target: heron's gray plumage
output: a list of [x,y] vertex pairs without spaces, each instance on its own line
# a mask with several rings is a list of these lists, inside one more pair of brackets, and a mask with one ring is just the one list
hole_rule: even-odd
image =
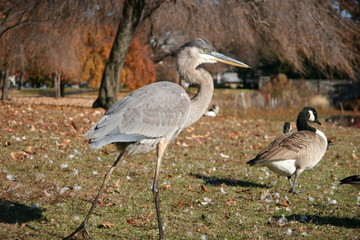
[[[130,94],[112,106],[98,123],[91,128],[87,134],[87,138],[90,139],[90,149],[99,148],[106,144],[118,142],[126,142],[131,143],[147,139],[146,143],[150,146],[147,150],[142,146],[141,152],[132,150],[132,152],[143,153],[150,151],[154,149],[154,144],[150,144],[149,139],[153,139],[156,143],[158,138],[175,135],[184,124],[190,109],[190,100],[185,90],[177,84],[169,82],[157,82],[139,89]],[[137,143],[134,147],[139,146]]]

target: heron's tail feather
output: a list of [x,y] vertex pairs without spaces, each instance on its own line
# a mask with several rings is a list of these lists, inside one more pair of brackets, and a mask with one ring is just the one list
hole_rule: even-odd
[[142,135],[134,134],[113,134],[111,135],[107,135],[103,137],[95,138],[91,138],[89,141],[90,146],[88,147],[91,149],[97,149],[107,144],[119,142],[136,142],[143,139],[144,139],[148,138]]

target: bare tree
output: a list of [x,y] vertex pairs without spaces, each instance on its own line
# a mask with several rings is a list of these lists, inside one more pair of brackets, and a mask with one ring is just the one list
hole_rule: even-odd
[[1,100],[8,100],[8,91],[9,87],[8,72],[5,68],[4,70],[0,71],[0,82],[2,82],[2,93]]
[[[38,0],[34,1],[18,0],[6,0],[1,2],[0,7],[0,44],[6,46],[4,41],[1,41],[5,33],[15,28],[24,24],[30,23],[33,21],[35,13],[37,10],[37,6],[40,2]],[[9,85],[8,81],[9,69],[8,59],[7,58],[9,55],[5,53],[7,50],[2,49],[2,69],[0,69],[3,73],[2,76],[2,100],[8,100],[8,91]]]
[[[54,52],[60,56],[46,61],[52,65],[52,72],[61,72],[64,76],[69,69],[64,65],[81,61],[85,52],[90,51],[91,45],[83,48],[80,40],[75,47],[66,47],[75,39],[82,39],[86,31],[100,35],[96,39],[96,45],[113,43],[108,57],[109,50],[102,52],[101,58],[102,62],[100,71],[105,63],[98,99],[94,102],[94,106],[107,108],[115,102],[119,81],[119,75],[131,40],[135,35],[151,45],[155,53],[153,60],[160,63],[164,73],[160,74],[160,80],[168,80],[172,74],[172,80],[176,79],[173,61],[177,47],[189,39],[201,36],[209,39],[217,49],[239,59],[245,59],[255,68],[278,63],[287,65],[295,73],[305,76],[311,71],[315,70],[321,75],[335,76],[336,75],[356,79],[360,72],[359,66],[360,45],[360,24],[358,20],[358,0],[341,0],[337,9],[333,0],[308,0],[300,1],[292,0],[242,1],[238,0],[218,1],[203,1],[181,0],[173,1],[157,0],[147,1],[143,0],[73,1],[54,0],[48,1],[10,0],[0,7],[0,29],[3,33],[0,39],[0,60],[2,65],[9,69],[11,64],[19,61],[12,60],[16,50],[24,57],[23,65],[29,65],[34,56],[45,57],[28,50],[33,43],[44,46],[54,48]],[[20,28],[34,23],[38,18],[39,13],[43,14],[40,28]],[[104,28],[104,24],[116,34],[109,34],[102,39],[100,32]],[[63,48],[73,50],[75,56],[60,53]],[[21,7],[39,10],[24,13]],[[54,45],[49,44],[57,31],[58,33]],[[6,13],[12,13],[14,18],[5,17]],[[41,32],[42,28],[51,33],[47,35]],[[35,31],[40,32],[41,36],[34,37]],[[10,5],[14,10],[6,10]],[[14,27],[19,21],[24,23]],[[21,51],[21,43],[25,49]],[[14,29],[22,30],[15,33]]]
[[0,7],[0,38],[8,31],[17,27],[21,25],[31,23],[38,20],[39,16],[37,12],[39,9],[38,7],[41,1],[39,0],[30,1],[28,0],[2,0]]
[[134,33],[140,22],[141,22],[145,15],[149,15],[162,4],[164,0],[151,1],[139,0],[128,0],[124,2],[121,22],[120,22],[109,57],[105,66],[99,91],[99,95],[96,101],[94,102],[93,107],[102,107],[107,109],[117,101],[117,95],[119,87],[119,82],[120,72],[124,63],[129,46]]

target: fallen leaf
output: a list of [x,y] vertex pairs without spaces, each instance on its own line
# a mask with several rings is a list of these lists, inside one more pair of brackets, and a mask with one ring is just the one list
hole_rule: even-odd
[[353,151],[352,156],[353,160],[358,160],[359,158]]
[[161,188],[165,190],[170,188],[171,186],[171,184],[166,184],[161,187]]
[[183,200],[181,200],[181,201],[177,203],[175,202],[174,201],[173,205],[178,208],[184,206],[185,205],[185,201]]
[[132,219],[128,219],[126,220],[128,224],[133,225],[135,224],[135,221]]
[[262,192],[260,199],[261,201],[265,200],[268,195],[270,191],[271,190],[267,189],[263,191]]
[[207,187],[203,184],[201,186],[201,190],[202,192],[206,192],[207,191]]
[[237,204],[236,201],[234,201],[230,200],[224,203],[228,206],[232,206]]
[[30,132],[35,132],[36,130],[35,126],[33,125],[31,125],[30,128]]
[[233,132],[228,133],[228,136],[233,136],[238,135],[238,132],[237,131],[233,131]]
[[98,205],[108,207],[106,206],[110,206],[113,204],[111,203],[105,203],[104,198],[105,197],[101,197],[98,201]]
[[100,227],[109,229],[113,227],[114,225],[115,227],[115,224],[110,222],[106,222],[108,221],[104,222],[99,225]]
[[79,130],[79,129],[75,123],[76,122],[71,121],[71,125],[76,131]]
[[307,228],[302,226],[300,226],[299,229],[300,232],[306,232],[307,230]]
[[282,199],[282,201],[277,204],[277,206],[288,207],[289,205],[286,199]]
[[188,190],[193,191],[195,191],[197,188],[194,186],[190,186],[189,184],[188,189]]
[[31,146],[27,146],[25,150],[26,153],[30,154],[34,154],[35,152],[34,153],[34,148]]
[[57,144],[57,146],[62,146],[65,147],[70,145],[68,144],[72,141],[69,139],[64,139],[60,142],[62,143]]
[[17,161],[21,161],[25,160],[25,158],[27,154],[26,152],[21,150],[22,151],[15,152],[11,152],[11,156],[13,159]]

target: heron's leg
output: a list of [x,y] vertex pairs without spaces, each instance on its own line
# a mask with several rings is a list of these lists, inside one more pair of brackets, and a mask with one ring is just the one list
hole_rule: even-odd
[[125,153],[124,151],[120,153],[111,167],[107,172],[105,176],[99,191],[93,202],[93,203],[85,218],[78,228],[72,233],[68,236],[62,239],[64,240],[68,239],[72,239],[73,237],[79,233],[83,233],[82,234],[85,239],[92,239],[92,238],[87,230],[88,222],[90,216],[97,205],[99,197],[100,197],[103,192],[106,185],[110,178],[113,171],[124,154]]
[[160,212],[159,197],[158,181],[160,170],[161,161],[164,153],[169,141],[167,139],[163,138],[159,143],[157,147],[157,161],[154,178],[153,183],[153,187],[152,187],[155,205],[156,209],[157,217],[158,224],[159,238],[161,240],[165,239],[163,229]]
[[302,192],[298,190],[297,192],[296,188],[295,190],[297,182],[300,175],[303,171],[303,169],[297,169],[295,172],[295,177],[294,182],[289,192],[293,193],[294,194],[298,194]]

